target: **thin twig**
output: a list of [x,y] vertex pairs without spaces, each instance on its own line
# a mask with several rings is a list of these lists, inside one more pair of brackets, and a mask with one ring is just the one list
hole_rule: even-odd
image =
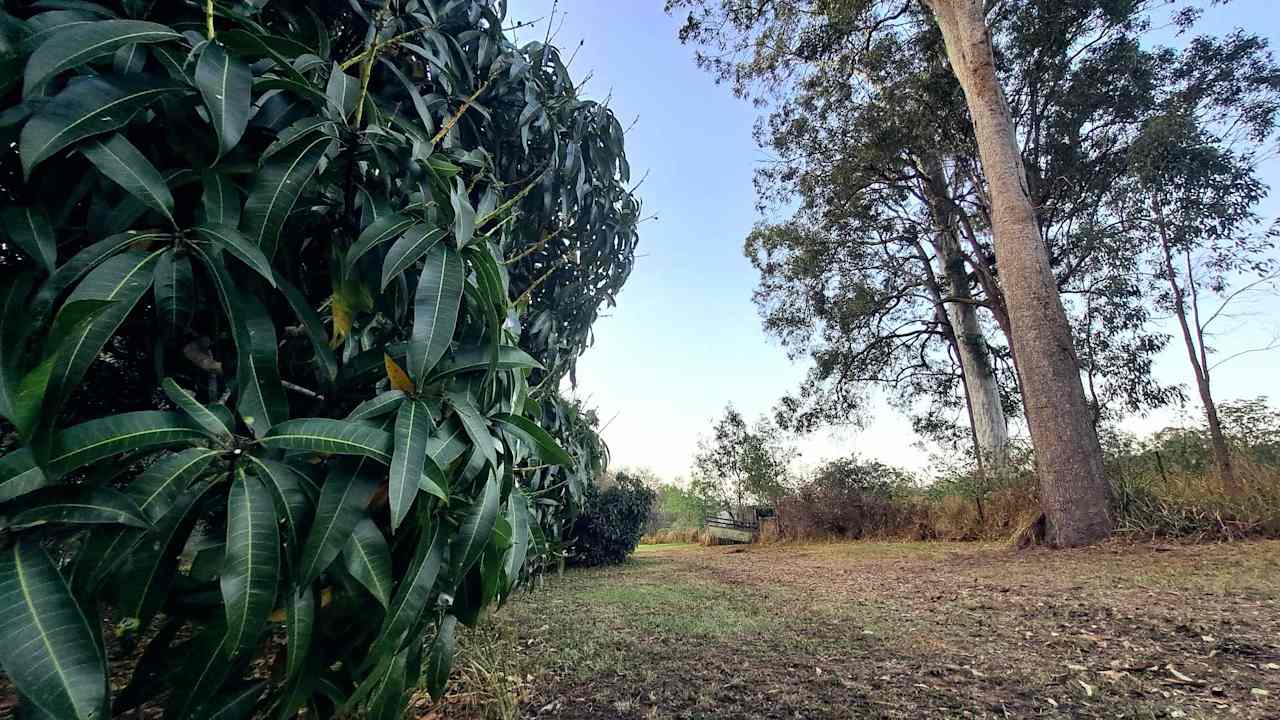
[[214,25],[214,5],[213,0],[207,0],[206,5],[206,17],[207,35],[209,40],[213,40],[216,36],[216,33]]
[[281,384],[286,389],[310,398],[323,401],[325,399],[323,395],[308,388],[295,384],[291,382],[282,380]]
[[475,100],[486,90],[493,77],[485,81],[479,89],[465,101],[459,109],[441,128],[431,141],[433,147],[438,144],[461,118],[462,116]]

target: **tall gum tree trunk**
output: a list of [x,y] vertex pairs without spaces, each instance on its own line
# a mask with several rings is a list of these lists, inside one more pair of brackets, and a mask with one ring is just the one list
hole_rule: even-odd
[[1070,330],[1027,190],[1024,169],[1007,102],[997,76],[981,0],[924,0],[940,25],[950,63],[964,91],[972,119],[984,173],[989,188],[995,249],[1002,287],[1005,294],[1028,423],[1036,453],[1046,541],[1054,546],[1079,546],[1105,539],[1113,530],[1109,488],[1104,476],[1101,451],[1084,395]]
[[941,157],[930,153],[923,161],[928,177],[922,188],[937,228],[933,241],[934,254],[941,266],[939,273],[945,280],[947,298],[935,298],[945,309],[946,320],[951,329],[951,342],[961,365],[970,421],[981,471],[989,473],[991,477],[998,477],[1007,469],[1009,453],[1008,425],[1000,398],[999,387],[984,334],[978,318],[978,309],[973,300],[965,258],[957,234],[961,210],[946,196],[948,183]]
[[1000,397],[998,385],[974,304],[963,301],[969,298],[968,281],[963,269],[963,260],[957,255],[945,257],[947,277],[953,300],[947,304],[947,316],[956,340],[955,347],[960,360],[966,383],[974,431],[984,467],[994,476],[999,476],[1007,468],[1009,439],[1007,423]]

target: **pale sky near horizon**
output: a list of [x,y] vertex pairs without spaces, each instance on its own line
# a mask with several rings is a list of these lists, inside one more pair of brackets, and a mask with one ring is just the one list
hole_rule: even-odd
[[[614,467],[649,467],[666,480],[687,476],[697,441],[730,401],[749,418],[766,412],[804,377],[805,365],[791,363],[778,343],[765,335],[751,297],[759,277],[742,254],[742,242],[758,219],[751,175],[765,156],[752,139],[752,126],[761,111],[735,96],[694,65],[692,49],[681,45],[676,35],[682,18],[665,15],[662,0],[558,0],[553,41],[568,55],[585,39],[569,71],[577,82],[590,75],[583,95],[608,102],[628,131],[625,145],[635,178],[648,174],[639,191],[647,213],[659,216],[641,226],[637,265],[615,308],[605,310],[595,329],[595,345],[580,359],[577,392],[600,411]],[[799,440],[802,467],[852,453],[920,471],[928,470],[929,458],[906,417],[880,401],[862,429],[840,428]],[[1220,368],[1213,379],[1220,401],[1265,395],[1280,402],[1280,349],[1243,356]],[[1221,35],[1240,27],[1269,37],[1274,49],[1280,45],[1280,11],[1272,0],[1238,0],[1206,12],[1195,33]],[[1218,341],[1222,356],[1265,344],[1280,331],[1280,302],[1273,298],[1257,305]],[[511,0],[508,21],[543,20],[516,33],[520,41],[543,40],[554,0]],[[1190,384],[1193,380],[1181,342],[1175,342],[1158,358],[1156,372],[1163,381]],[[1126,421],[1126,429],[1145,434],[1200,411],[1195,402]],[[1263,180],[1280,188],[1280,162],[1273,158],[1262,169]],[[1280,191],[1259,208],[1264,218],[1280,217]],[[1162,44],[1178,44],[1184,40],[1156,33]]]

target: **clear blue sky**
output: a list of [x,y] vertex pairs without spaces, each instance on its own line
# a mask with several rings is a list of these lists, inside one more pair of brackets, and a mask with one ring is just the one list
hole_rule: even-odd
[[[742,254],[742,242],[758,217],[754,208],[753,169],[764,156],[750,135],[758,111],[694,66],[692,51],[677,41],[680,20],[663,14],[663,0],[559,0],[553,40],[567,55],[585,38],[569,71],[577,81],[591,73],[585,93],[596,100],[607,97],[625,127],[638,119],[627,135],[627,151],[635,177],[649,173],[639,192],[649,213],[659,217],[643,224],[637,265],[615,308],[596,324],[596,345],[580,360],[578,393],[601,411],[615,466],[649,466],[667,479],[687,474],[696,443],[729,401],[750,417],[766,412],[804,376],[804,366],[791,364],[778,344],[763,334],[751,297],[758,276]],[[852,452],[922,470],[927,460],[905,417],[883,406],[862,432],[844,428],[802,441],[803,465]],[[1215,379],[1217,394],[1225,399],[1266,394],[1280,400],[1280,351],[1248,355],[1224,367]],[[1242,26],[1268,29],[1273,45],[1280,44],[1275,0],[1242,0],[1208,11],[1199,31],[1217,34]],[[1264,342],[1274,333],[1280,305],[1272,301],[1221,343],[1226,352]],[[511,0],[510,20],[544,20],[516,34],[521,41],[543,39],[553,0]],[[1191,381],[1183,354],[1167,352],[1157,367],[1162,378]],[[1174,411],[1128,423],[1135,430],[1159,429],[1178,414]],[[1273,186],[1280,185],[1280,165],[1272,160],[1264,175]],[[1264,209],[1274,217],[1280,210],[1275,198]]]

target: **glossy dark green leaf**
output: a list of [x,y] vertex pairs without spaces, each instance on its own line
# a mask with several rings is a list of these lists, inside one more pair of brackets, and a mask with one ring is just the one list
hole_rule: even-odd
[[4,526],[14,528],[43,523],[96,524],[116,524],[147,529],[152,526],[135,502],[125,494],[107,487],[60,485],[40,489],[26,495],[17,503],[16,512],[4,519]]
[[427,657],[427,666],[425,672],[425,681],[431,697],[437,701],[441,699],[447,686],[456,651],[456,636],[457,618],[452,615],[446,615],[441,621],[436,635],[431,644]]
[[355,113],[360,91],[360,83],[358,79],[344,73],[338,63],[333,63],[325,93],[330,107],[344,119],[349,119]]
[[179,337],[187,330],[194,315],[195,291],[195,281],[191,263],[187,254],[174,251],[169,251],[162,255],[156,264],[153,279],[157,318],[168,337]]
[[548,433],[532,421],[525,417],[509,414],[494,415],[493,419],[504,427],[508,431],[527,444],[545,463],[569,466],[573,466],[573,460],[555,441]]
[[372,249],[383,243],[390,241],[398,237],[418,222],[415,217],[401,213],[394,213],[379,218],[372,223],[363,231],[347,253],[345,261],[345,266],[348,273],[360,258]]
[[425,609],[443,564],[444,552],[447,546],[448,534],[442,531],[439,525],[433,525],[419,540],[414,557],[407,571],[400,581],[387,609],[376,647],[385,652],[394,652],[399,649],[405,634]]
[[388,604],[393,586],[390,550],[385,537],[370,519],[364,517],[354,528],[349,539],[342,552],[345,558],[345,565],[349,573],[368,590],[385,608]]
[[467,189],[460,177],[455,179],[455,184],[450,199],[454,212],[454,228],[455,242],[459,248],[467,246],[473,239],[475,230],[476,212],[469,199]]
[[382,273],[382,288],[384,289],[397,277],[419,260],[438,243],[446,234],[444,230],[422,223],[410,228],[393,244],[384,258]]
[[200,441],[205,438],[204,434],[189,423],[185,416],[179,413],[155,411],[136,411],[88,421],[54,434],[49,462],[45,466],[48,471],[59,476],[117,454],[134,450]]
[[49,382],[55,369],[69,354],[78,350],[85,329],[112,306],[112,301],[92,300],[71,300],[61,308],[45,340],[44,355],[36,367],[30,370],[21,380],[11,398],[11,409],[8,416],[24,440],[30,440],[41,417],[49,387]]
[[131,195],[166,218],[171,224],[175,224],[173,216],[174,200],[162,175],[140,151],[121,134],[115,134],[103,140],[90,140],[79,149],[101,173],[122,187]]
[[0,222],[3,232],[47,274],[51,274],[56,267],[57,257],[56,239],[47,214],[42,208],[10,206],[0,210]]
[[504,598],[509,595],[520,577],[521,571],[527,558],[531,540],[530,526],[531,522],[531,515],[524,492],[517,488],[509,494],[506,517],[511,529],[511,545],[504,558],[503,568],[506,579],[506,585],[503,591]]
[[407,397],[402,390],[388,390],[369,400],[365,401],[352,410],[347,419],[351,421],[371,419],[384,416],[398,410]]
[[36,463],[33,453],[29,448],[18,448],[0,457],[0,502],[8,501],[49,485],[52,481]]
[[337,461],[329,473],[321,490],[314,521],[304,547],[298,574],[300,584],[306,586],[327,569],[348,541],[356,525],[363,518],[370,498],[381,479],[382,472],[375,463],[366,457]]
[[202,174],[202,184],[203,188],[198,219],[202,225],[238,227],[241,219],[243,201],[239,191],[225,174],[208,171]]
[[408,514],[416,497],[427,454],[427,444],[434,428],[429,406],[421,400],[410,400],[403,403],[398,410],[394,434],[395,444],[389,475],[389,498],[393,531],[399,528],[400,524]]
[[312,345],[316,364],[323,379],[330,383],[336,380],[338,373],[337,359],[329,345],[329,336],[319,315],[299,290],[282,278],[277,277],[276,283],[301,323]]
[[310,451],[324,453],[364,456],[390,465],[394,445],[392,435],[382,430],[349,421],[320,418],[305,418],[288,421],[275,426],[261,441],[264,446],[281,449]]
[[278,345],[273,322],[255,295],[246,295],[241,298],[240,304],[244,319],[244,329],[247,333],[247,343],[242,346],[237,338],[239,353],[237,373],[240,390],[237,406],[242,418],[257,438],[289,416],[289,408],[278,367]]
[[222,225],[200,225],[191,229],[197,236],[224,249],[262,277],[272,286],[276,285],[275,275],[269,261],[260,248],[234,227]]
[[471,348],[459,351],[440,365],[428,379],[428,383],[434,383],[446,378],[469,372],[487,371],[491,365],[498,370],[542,368],[536,360],[519,348],[511,346],[499,346],[496,360],[487,348]]
[[134,501],[147,519],[157,523],[173,506],[177,499],[212,462],[219,455],[216,451],[205,448],[191,448],[180,452],[166,455],[149,466],[125,488],[124,493]]
[[[41,287],[30,303],[32,315],[39,321],[43,321],[53,304],[64,291],[108,260],[120,254],[131,247],[148,247],[156,243],[172,239],[172,233],[160,231],[130,231],[111,236],[104,240],[93,244],[74,255],[59,267],[55,272]],[[112,286],[103,284],[89,287],[106,292]],[[89,298],[88,287],[83,295]]]
[[165,378],[162,382],[162,388],[169,399],[176,404],[181,411],[185,413],[194,424],[204,430],[214,440],[224,445],[230,444],[232,440],[232,434],[219,418],[198,402],[192,394],[180,386],[171,378]]
[[218,139],[219,157],[229,152],[238,144],[248,125],[251,105],[252,74],[247,64],[238,58],[228,53],[220,43],[212,41],[205,44],[196,66],[194,78],[196,86],[202,97]]
[[33,52],[26,65],[24,79],[24,95],[29,97],[42,88],[46,81],[58,73],[81,65],[97,57],[114,53],[118,48],[133,44],[145,44],[179,40],[181,36],[169,27],[155,23],[132,20],[104,20],[96,22],[76,25],[54,33]]
[[297,471],[282,463],[246,455],[243,461],[252,465],[250,471],[256,474],[267,486],[272,493],[278,510],[284,520],[290,549],[295,554],[300,551],[300,541],[310,523],[311,516],[314,510],[314,503],[305,486],[305,482]]
[[476,406],[471,396],[465,392],[457,391],[451,391],[447,396],[448,403],[454,410],[471,440],[474,447],[480,450],[490,467],[497,468],[497,455],[493,437],[489,430],[486,419]]
[[[189,537],[198,515],[194,510],[209,484],[193,486],[181,494],[164,516],[157,521],[154,533],[146,536],[146,542],[138,542],[115,571],[113,583],[118,619],[136,621],[138,632],[142,631],[163,604],[173,584],[181,552]],[[130,547],[126,537],[120,546],[123,551]]]
[[467,510],[466,515],[450,542],[450,558],[452,574],[455,578],[461,578],[479,558],[490,539],[497,519],[499,504],[500,487],[493,475],[489,474],[481,493]]
[[366,681],[374,684],[370,692],[365,715],[368,720],[399,720],[403,717],[405,709],[406,671],[408,653],[407,649],[391,657]]
[[266,683],[260,681],[235,691],[224,693],[214,700],[210,707],[206,709],[206,720],[248,720],[253,714],[266,688]]
[[228,494],[226,540],[226,555],[220,585],[226,613],[227,639],[225,649],[230,657],[240,657],[253,649],[272,611],[280,572],[279,537],[275,506],[270,492],[257,477],[240,471]]
[[145,65],[146,57],[146,52],[143,46],[138,44],[132,44],[119,48],[113,55],[113,71],[119,74],[127,75],[141,72]]
[[42,712],[50,717],[83,720],[104,720],[108,717],[106,663],[96,638],[99,632],[78,605],[50,557],[36,541],[19,540],[0,552],[0,662],[13,685]]
[[213,626],[207,628],[190,643],[182,654],[185,659],[180,670],[175,676],[176,686],[168,701],[165,718],[200,718],[216,707],[214,703],[222,686],[231,673],[233,666],[230,660],[229,641],[223,628]]
[[242,217],[241,229],[262,251],[267,258],[272,258],[276,251],[282,230],[289,215],[314,174],[322,158],[333,141],[328,135],[317,134],[276,155],[259,170],[249,191]]
[[465,268],[460,254],[446,243],[437,243],[424,257],[424,267],[416,290],[414,302],[414,317],[408,354],[408,370],[412,379],[420,386],[430,370],[435,366],[451,344],[457,322],[465,276]]
[[285,593],[286,627],[286,652],[285,681],[278,718],[295,718],[298,708],[302,703],[298,689],[306,680],[306,669],[313,636],[316,605],[314,592],[310,586],[298,587],[290,584]]

